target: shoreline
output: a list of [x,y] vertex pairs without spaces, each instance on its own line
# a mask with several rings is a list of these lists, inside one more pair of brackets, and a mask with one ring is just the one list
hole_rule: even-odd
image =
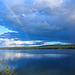
[[17,47],[0,47],[0,49],[75,49],[75,45],[55,45],[53,46],[29,46]]

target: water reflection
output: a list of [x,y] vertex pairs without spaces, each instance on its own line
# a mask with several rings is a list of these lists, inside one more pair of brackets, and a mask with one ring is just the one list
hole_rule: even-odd
[[16,57],[16,59],[25,58],[40,58],[38,59],[45,57],[57,58],[61,58],[62,57],[67,56],[67,54],[37,54],[25,53],[19,53],[15,52],[17,53],[13,52],[2,52],[1,54],[3,59],[7,60],[11,59],[9,60],[14,60]]
[[55,50],[49,50],[51,51],[47,50],[42,51],[44,50],[29,50],[31,51],[27,50],[22,50],[24,51],[20,50],[22,51],[18,50],[11,50],[13,51],[7,50],[8,51],[4,50],[4,51],[0,51],[0,53],[2,57],[2,59],[6,61],[9,66],[14,66],[16,69],[16,73],[17,71],[18,75],[75,75],[75,55],[72,53],[75,53],[75,51],[73,50],[70,51],[70,50],[65,51],[63,50],[64,51],[60,50],[61,51]]

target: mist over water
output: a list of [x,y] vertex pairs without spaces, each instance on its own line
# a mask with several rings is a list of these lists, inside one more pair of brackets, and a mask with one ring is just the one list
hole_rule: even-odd
[[74,72],[75,68],[75,50],[70,50],[72,49],[66,50],[59,50],[51,49],[53,50],[47,49],[43,50],[42,48],[41,50],[39,49],[35,50],[0,50],[0,54],[1,54],[3,60],[5,60],[10,67],[13,66],[14,66],[16,70],[14,71],[18,73],[18,75],[75,75],[75,70]]

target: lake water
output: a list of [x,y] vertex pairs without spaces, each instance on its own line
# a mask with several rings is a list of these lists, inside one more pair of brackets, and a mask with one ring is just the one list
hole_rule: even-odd
[[62,50],[52,49],[43,49],[45,50],[41,49],[33,49],[35,50],[31,49],[33,50],[0,50],[0,54],[3,60],[7,62],[7,66],[8,64],[11,68],[12,66],[15,67],[15,71],[17,72],[17,75],[75,75],[75,51],[74,49],[70,50],[72,49],[69,49],[65,50],[67,49]]

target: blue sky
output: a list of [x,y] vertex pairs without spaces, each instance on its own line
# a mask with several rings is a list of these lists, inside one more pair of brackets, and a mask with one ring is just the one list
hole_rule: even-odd
[[[75,33],[74,35],[75,31],[75,0],[0,0],[0,42],[3,44],[0,46],[16,46],[33,45],[44,45],[48,44],[46,45],[57,44],[70,44],[75,43]],[[18,21],[15,16],[11,11],[11,10],[15,13],[18,19]]]
[[8,30],[10,29],[3,27],[5,26],[0,26],[0,35],[4,34],[5,33],[11,32],[15,32],[17,31]]

